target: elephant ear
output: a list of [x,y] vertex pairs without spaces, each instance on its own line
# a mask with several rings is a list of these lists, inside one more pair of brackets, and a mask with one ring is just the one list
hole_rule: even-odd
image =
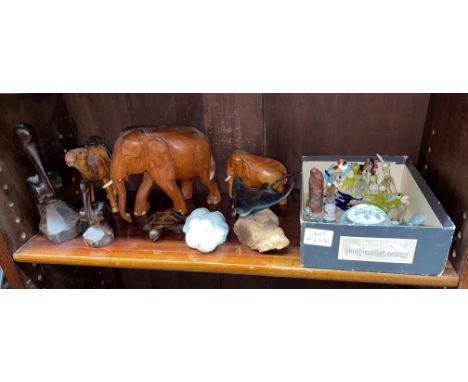
[[125,139],[122,143],[122,153],[127,159],[139,157],[143,154],[144,145],[144,141],[141,139]]
[[162,177],[162,180],[167,180],[168,179],[175,180],[175,169],[176,165],[170,150],[170,147],[164,139],[160,138],[155,138],[148,140],[146,148],[148,150],[147,157],[151,162],[152,166],[155,170],[155,174],[149,174],[158,177]]
[[236,151],[232,156],[232,161],[231,163],[235,173],[239,176],[241,177],[246,176],[247,167],[245,163],[245,153],[242,151]]

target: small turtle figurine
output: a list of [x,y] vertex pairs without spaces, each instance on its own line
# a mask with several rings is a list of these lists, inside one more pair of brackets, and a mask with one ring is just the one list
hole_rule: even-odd
[[182,233],[185,219],[185,216],[173,209],[166,209],[161,211],[158,211],[151,216],[149,222],[143,227],[144,231],[148,233],[148,237],[153,241],[155,241],[159,239],[165,229],[178,233]]

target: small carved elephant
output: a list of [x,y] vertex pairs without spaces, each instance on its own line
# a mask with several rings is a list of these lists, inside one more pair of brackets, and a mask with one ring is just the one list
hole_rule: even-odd
[[[268,184],[270,185],[279,179],[287,175],[287,168],[281,163],[274,159],[249,153],[242,150],[235,150],[228,159],[227,168],[227,177],[226,179],[229,183],[229,197],[232,197],[232,192],[234,177],[238,176],[247,187],[257,188],[264,184]],[[274,185],[274,189],[277,191],[282,192],[287,182],[286,178]],[[286,199],[279,203],[282,205],[287,204],[287,200]]]
[[[86,146],[70,150],[65,154],[65,161],[68,166],[76,168],[80,173],[83,180],[98,181],[105,185],[110,181],[110,168],[111,156],[110,149],[97,137],[91,137]],[[113,185],[108,185],[105,189],[111,207],[112,213],[118,213],[118,208],[116,191]],[[91,198],[92,202],[95,202],[95,197],[94,188],[91,186]]]
[[[216,165],[212,155],[208,139],[203,133],[194,127],[178,126],[156,126],[154,127],[131,127],[122,131],[115,144],[111,164],[111,178],[117,190],[119,201],[119,211],[122,218],[129,223],[133,220],[126,211],[126,194],[125,183],[131,175],[143,173],[143,180],[137,192],[134,213],[137,216],[145,215],[149,209],[148,196],[155,183],[172,199],[174,209],[185,215],[188,211],[185,199],[192,198],[193,180],[198,178],[209,191],[207,202],[212,205],[221,202],[221,197],[218,186],[214,178]],[[182,181],[182,191],[177,184],[176,181]]]

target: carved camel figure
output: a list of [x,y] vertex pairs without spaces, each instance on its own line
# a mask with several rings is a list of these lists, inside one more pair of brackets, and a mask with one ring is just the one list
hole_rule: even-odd
[[[242,150],[235,150],[228,159],[227,168],[227,177],[226,179],[229,183],[229,197],[232,198],[232,192],[234,177],[236,176],[241,179],[245,186],[254,188],[258,188],[263,184],[267,184],[271,185],[275,181],[287,175],[287,169],[282,163],[274,159],[258,155],[255,155]],[[275,191],[283,192],[287,181],[286,177],[283,181],[279,182],[274,187]],[[287,198],[279,203],[281,206],[287,204]]]
[[[126,211],[126,194],[125,183],[131,175],[143,173],[143,180],[137,192],[134,213],[137,216],[145,215],[149,209],[148,196],[154,184],[158,185],[172,200],[174,209],[185,215],[188,211],[185,199],[192,198],[193,182],[197,177],[209,191],[207,202],[212,205],[221,202],[221,197],[218,186],[214,178],[216,165],[212,155],[208,139],[203,133],[194,127],[178,126],[157,126],[155,127],[131,127],[122,131],[115,144],[111,164],[111,179],[116,188],[119,199],[119,211],[122,218],[129,223],[133,220]],[[182,192],[177,184],[177,180],[182,181]]]
[[[110,170],[111,156],[110,151],[104,143],[98,137],[93,137],[84,148],[78,148],[68,151],[65,156],[65,161],[68,166],[76,168],[80,173],[83,180],[98,181],[105,185],[110,181]],[[111,206],[112,213],[118,213],[117,194],[114,185],[110,185],[105,188],[107,197]],[[95,195],[94,188],[92,185],[91,190],[91,201],[95,203]]]

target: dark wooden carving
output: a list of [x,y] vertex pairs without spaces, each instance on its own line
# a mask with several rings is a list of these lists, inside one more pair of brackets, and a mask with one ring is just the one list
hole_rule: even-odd
[[[111,184],[109,186],[110,176],[110,169],[111,155],[110,151],[100,138],[96,137],[92,137],[95,139],[87,142],[89,143],[84,147],[76,148],[67,152],[65,156],[65,161],[68,166],[76,168],[80,173],[83,180],[98,181],[102,186],[106,185],[105,191],[110,204],[112,213],[118,213],[117,199],[115,187]],[[91,200],[94,204],[96,200],[93,186],[91,183]]]
[[[75,203],[80,199],[79,186],[79,174],[76,170],[68,168],[63,160],[64,151],[77,146],[76,137],[77,127],[70,117],[62,95],[58,94],[2,94],[0,98],[0,176],[0,235],[3,234],[7,249],[0,257],[0,264],[4,269],[9,286],[21,286],[12,279],[13,270],[20,277],[15,279],[21,281],[26,288],[108,287],[113,285],[115,279],[113,270],[41,264],[15,263],[10,255],[36,233],[39,222],[39,215],[25,179],[35,173],[32,163],[22,154],[21,146],[15,133],[15,126],[18,122],[25,121],[36,127],[39,149],[41,151],[44,167],[59,175],[63,181],[64,190],[60,194],[60,198],[69,203]],[[51,177],[49,172],[49,177],[55,189],[55,177]]]

